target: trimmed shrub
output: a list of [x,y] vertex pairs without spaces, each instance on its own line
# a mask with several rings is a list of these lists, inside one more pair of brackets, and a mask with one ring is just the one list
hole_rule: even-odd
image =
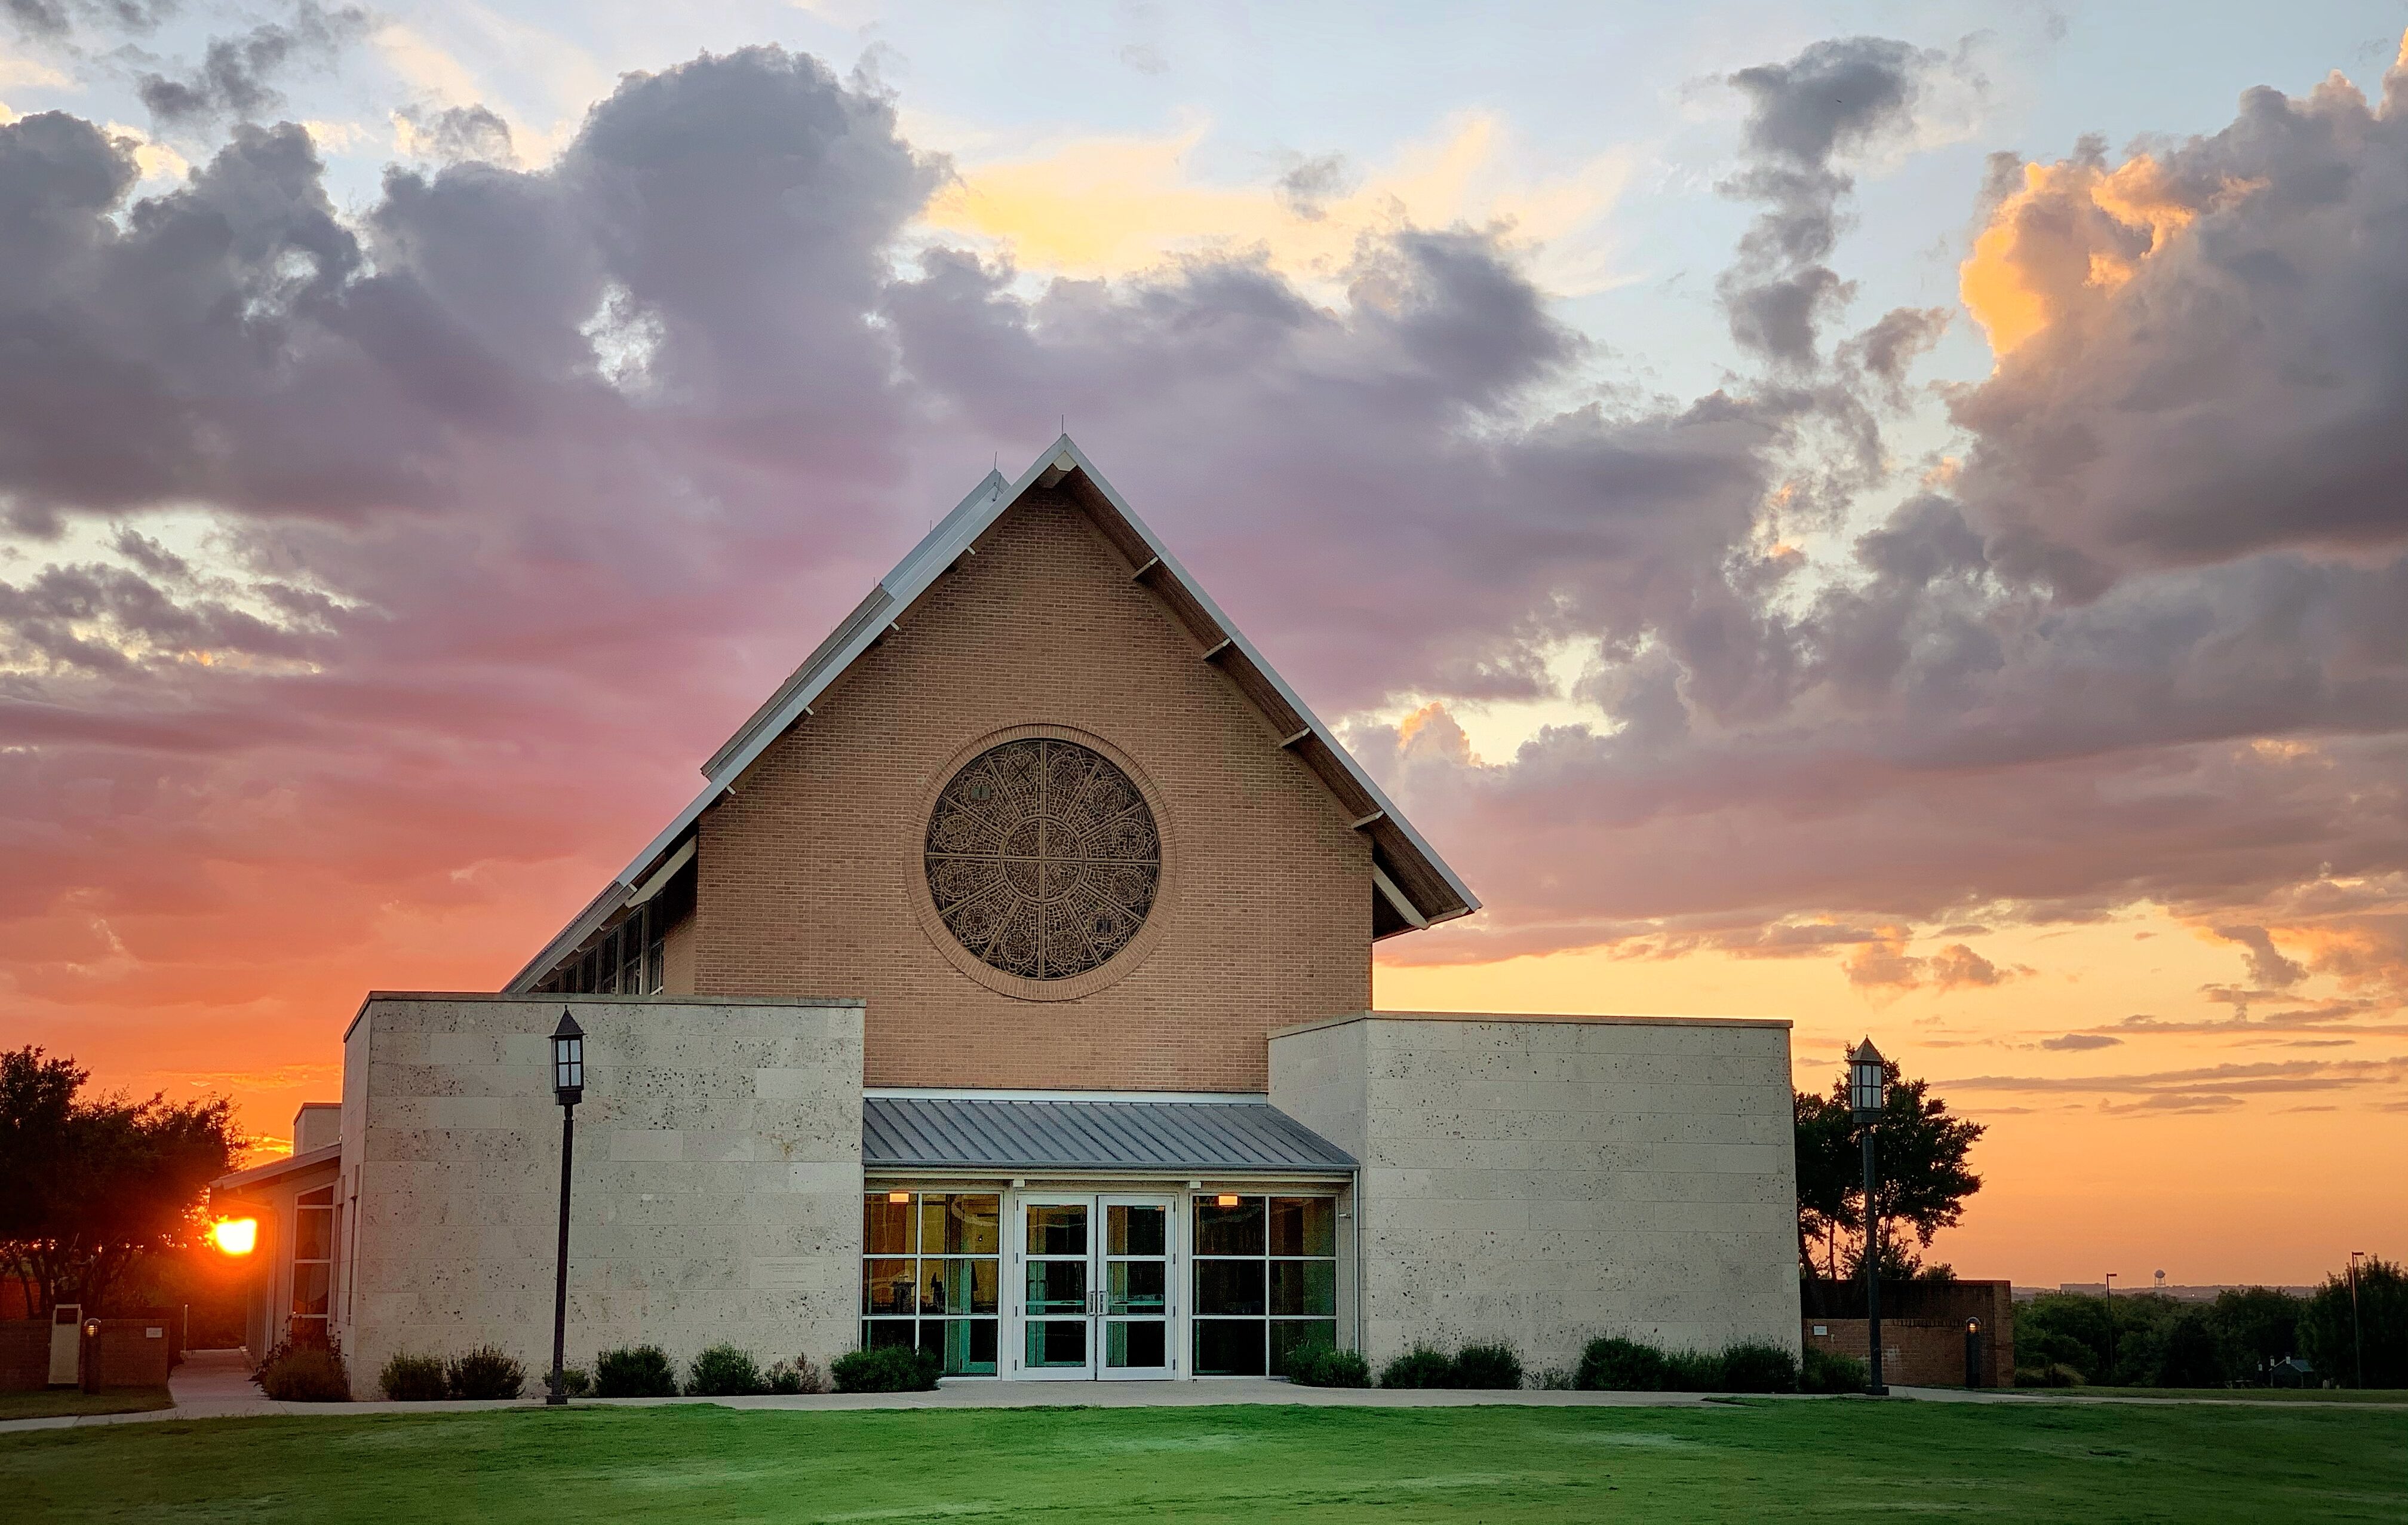
[[1572,1390],[1576,1388],[1575,1374],[1571,1370],[1561,1368],[1546,1368],[1535,1374],[1532,1378],[1532,1386],[1542,1390]]
[[1866,1364],[1851,1357],[1810,1346],[1805,1351],[1800,1369],[1799,1390],[1811,1393],[1842,1393],[1865,1391],[1870,1379]]
[[380,1387],[388,1401],[403,1402],[435,1401],[446,1398],[448,1390],[444,1361],[438,1357],[396,1354],[388,1360],[380,1376]]
[[481,1345],[449,1361],[446,1370],[447,1388],[452,1398],[470,1400],[506,1400],[519,1397],[524,1386],[525,1375],[523,1364],[493,1345]]
[[931,1390],[937,1387],[942,1364],[938,1356],[901,1345],[849,1352],[834,1360],[831,1368],[838,1392],[884,1392]]
[[649,1345],[604,1352],[596,1358],[595,1375],[595,1394],[603,1398],[678,1396],[678,1384],[675,1370],[666,1352],[656,1345]]
[[1509,1345],[1467,1345],[1455,1356],[1452,1387],[1481,1389],[1518,1389],[1522,1385],[1523,1368],[1519,1356]]
[[707,1348],[695,1358],[683,1391],[686,1396],[756,1396],[770,1390],[752,1354],[727,1343]]
[[564,1366],[562,1373],[564,1395],[569,1398],[581,1398],[591,1395],[593,1388],[593,1377],[584,1368],[576,1366]]
[[287,1341],[271,1348],[253,1374],[266,1397],[281,1402],[337,1403],[351,1400],[349,1374],[338,1345],[329,1343],[293,1344]]
[[1606,1336],[1592,1340],[1585,1347],[1574,1375],[1574,1386],[1583,1390],[1661,1391],[1673,1390],[1671,1367],[1664,1353],[1654,1346],[1623,1337]]
[[1322,1388],[1369,1388],[1371,1385],[1371,1374],[1367,1360],[1358,1351],[1339,1350],[1326,1345],[1313,1344],[1293,1352],[1289,1358],[1288,1377],[1293,1384]]
[[1669,1390],[1689,1392],[1704,1392],[1724,1388],[1722,1361],[1719,1353],[1683,1349],[1665,1352],[1667,1378],[1666,1385]]
[[2042,1366],[2018,1368],[2014,1374],[2014,1386],[2021,1388],[2072,1388],[2086,1385],[2084,1374],[2066,1362],[2055,1362]]
[[1713,1387],[1733,1392],[1762,1393],[1799,1391],[1799,1360],[1784,1347],[1762,1342],[1740,1342],[1725,1347],[1716,1357],[1721,1370]]
[[799,1355],[792,1361],[779,1361],[771,1367],[766,1376],[769,1392],[781,1395],[818,1394],[828,1391],[827,1378],[808,1357]]
[[1380,1374],[1379,1386],[1384,1388],[1440,1388],[1456,1387],[1454,1359],[1434,1347],[1419,1345],[1386,1363]]

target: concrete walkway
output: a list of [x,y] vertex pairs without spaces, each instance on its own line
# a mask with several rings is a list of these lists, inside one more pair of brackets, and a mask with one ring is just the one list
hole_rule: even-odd
[[[1045,1407],[1198,1407],[1238,1404],[1423,1408],[1503,1405],[1558,1407],[1711,1407],[1728,1399],[1718,1394],[1512,1390],[1313,1388],[1267,1379],[1218,1378],[1179,1382],[955,1381],[930,1392],[749,1397],[579,1400],[578,1407],[646,1407],[698,1403],[750,1410],[993,1409]],[[513,1401],[322,1403],[282,1403],[266,1399],[250,1379],[251,1358],[242,1350],[192,1351],[170,1377],[172,1407],[137,1413],[65,1417],[0,1422],[0,1433],[88,1426],[265,1416],[351,1416],[476,1412],[542,1407],[541,1396]],[[2092,1397],[2037,1390],[2014,1391],[1893,1387],[1891,1400],[1973,1403],[2164,1404],[2177,1403],[2247,1404],[2248,1400]],[[1775,1395],[1793,1402],[1867,1402],[1851,1394],[1837,1400]],[[2408,1405],[2351,1403],[2310,1405],[2395,1408]]]

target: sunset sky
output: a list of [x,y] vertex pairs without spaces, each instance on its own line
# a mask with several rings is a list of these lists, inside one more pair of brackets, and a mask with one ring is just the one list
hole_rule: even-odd
[[991,463],[1016,473],[1062,423],[1485,899],[1478,917],[1381,946],[1383,1007],[1790,1016],[1800,1086],[1828,1087],[1843,1044],[1868,1033],[1989,1131],[1973,1157],[1987,1184],[1937,1257],[2020,1283],[2314,1281],[2358,1249],[2408,1256],[2408,6],[2125,4],[944,7],[7,0],[0,75],[0,1041],[75,1055],[111,1087],[228,1095],[276,1148],[298,1102],[337,1094],[340,1031],[368,988],[495,988],[695,792],[698,762]]

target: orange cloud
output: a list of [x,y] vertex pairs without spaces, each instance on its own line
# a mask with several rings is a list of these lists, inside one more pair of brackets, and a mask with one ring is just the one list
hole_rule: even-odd
[[[1960,298],[1985,333],[1994,353],[2003,356],[2082,305],[2115,290],[2132,278],[2145,260],[2161,252],[2207,208],[2184,193],[2156,160],[2143,153],[2112,169],[2092,158],[2024,165],[2023,185],[2000,202],[1960,268]],[[2219,202],[2248,188],[2226,186],[2212,200]]]

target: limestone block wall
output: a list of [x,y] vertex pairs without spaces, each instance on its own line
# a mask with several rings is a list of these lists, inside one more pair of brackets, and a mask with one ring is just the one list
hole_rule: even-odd
[[857,1343],[862,1173],[859,1141],[864,1008],[850,1000],[372,994],[346,1036],[343,1135],[350,1256],[336,1311],[359,1397],[373,1397],[379,1370],[396,1350],[448,1355],[491,1341],[524,1361],[531,1375],[550,1368],[561,1121],[552,1086],[548,1036],[565,1004],[586,1031],[586,1082],[574,1154],[567,1345],[572,1364],[621,1345],[657,1343],[681,1363],[721,1340],[747,1347],[763,1362],[805,1352],[822,1363]]
[[1361,1160],[1365,1352],[1375,1365],[1425,1340],[1448,1347],[1477,1340],[1512,1343],[1531,1369],[1571,1366],[1587,1339],[1609,1332],[1702,1349],[1746,1338],[1799,1347],[1788,1023],[1774,1021],[1368,1013],[1287,1029],[1270,1039],[1271,1101]]

